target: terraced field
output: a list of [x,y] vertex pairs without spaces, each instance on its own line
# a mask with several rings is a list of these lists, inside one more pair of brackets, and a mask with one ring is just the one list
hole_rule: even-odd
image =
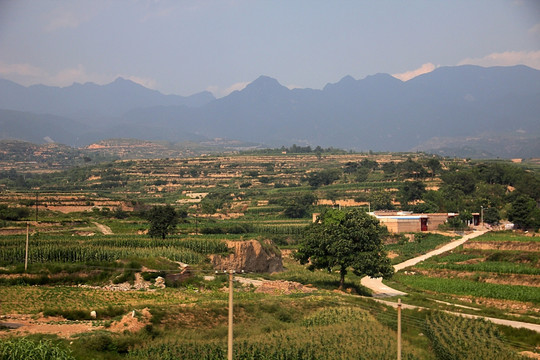
[[526,317],[533,322],[540,321],[537,315],[540,311],[540,237],[533,237],[511,232],[491,232],[464,244],[450,253],[431,258],[399,273],[394,278],[395,284],[408,291],[415,292],[421,291],[430,296],[441,295],[454,301],[499,309],[510,314],[514,313]]

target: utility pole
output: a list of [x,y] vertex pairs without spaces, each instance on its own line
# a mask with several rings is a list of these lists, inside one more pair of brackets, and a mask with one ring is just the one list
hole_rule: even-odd
[[233,278],[234,270],[229,270],[229,309],[228,314],[229,318],[228,327],[228,360],[233,360]]
[[401,305],[401,300],[399,297],[397,307],[397,314],[398,318],[397,323],[397,360],[401,360],[401,311],[402,303]]
[[29,225],[27,221],[26,237],[25,258],[25,272],[27,271],[28,259],[29,241]]
[[482,206],[481,205],[480,221],[482,229],[484,226],[483,213],[484,207]]

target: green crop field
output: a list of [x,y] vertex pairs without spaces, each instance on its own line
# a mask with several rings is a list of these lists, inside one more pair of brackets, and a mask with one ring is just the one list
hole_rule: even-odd
[[[492,207],[491,216],[507,219],[518,196],[537,198],[538,173],[503,162],[481,163],[458,159],[446,159],[420,153],[396,154],[356,154],[328,148],[318,154],[303,148],[297,154],[278,150],[188,158],[117,161],[71,167],[66,164],[49,173],[34,172],[28,164],[0,173],[0,317],[0,354],[16,351],[43,352],[59,359],[224,359],[226,352],[228,294],[226,277],[212,268],[210,255],[230,255],[229,241],[257,240],[271,254],[283,254],[284,272],[242,274],[246,284],[234,283],[235,359],[392,359],[396,357],[397,311],[363,298],[372,296],[369,290],[361,285],[361,277],[348,271],[342,291],[337,291],[341,278],[337,268],[310,271],[292,258],[306,226],[312,222],[313,214],[334,208],[354,206],[365,210],[425,212],[463,212],[465,216]],[[395,276],[390,283],[412,294],[403,299],[404,303],[428,298],[478,306],[480,313],[492,315],[495,311],[534,322],[533,314],[539,310],[538,285],[539,237],[520,235],[509,232],[493,232],[449,253],[431,259]],[[493,353],[513,360],[518,350],[535,350],[540,340],[529,333],[520,333],[508,341],[505,334],[487,325],[408,309],[403,314],[403,359],[497,359]],[[416,233],[412,242],[397,234],[384,235],[385,248],[395,264],[427,252],[459,237],[455,233],[435,234]],[[178,224],[163,238],[150,238],[150,213],[154,206],[171,205],[177,215]],[[89,327],[76,333],[33,334],[2,327],[1,322],[27,321],[23,327],[54,325]],[[456,354],[449,337],[464,344],[464,354]],[[27,225],[29,229],[28,269],[24,269]],[[262,290],[261,282],[282,288]],[[473,349],[481,346],[488,350],[473,356]],[[165,288],[156,285],[156,277],[162,277]],[[494,346],[488,348],[478,337],[482,336]],[[463,231],[467,226],[461,221],[457,229]],[[132,330],[129,320],[141,326]],[[512,186],[513,195],[504,190]],[[186,276],[180,273],[187,264]]]
[[[489,308],[491,313],[501,316],[516,314],[518,319],[524,316],[530,316],[527,321],[537,323],[535,315],[540,309],[539,272],[540,258],[540,251],[536,251],[537,238],[513,232],[495,232],[482,235],[448,253],[433,257],[395,275],[390,284],[412,294],[416,297],[426,296],[449,300],[466,305],[471,302],[481,308]],[[515,250],[515,246],[521,246],[524,250]]]

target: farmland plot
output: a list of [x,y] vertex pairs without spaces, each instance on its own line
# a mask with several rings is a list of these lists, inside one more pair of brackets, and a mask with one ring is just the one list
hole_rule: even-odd
[[[412,291],[418,290],[426,292],[431,296],[437,293],[451,297],[458,301],[470,302],[524,315],[529,314],[537,314],[540,310],[540,252],[538,248],[538,238],[507,232],[488,233],[469,242],[449,253],[434,257],[396,274],[394,280]],[[522,250],[516,251],[514,246],[521,246]]]

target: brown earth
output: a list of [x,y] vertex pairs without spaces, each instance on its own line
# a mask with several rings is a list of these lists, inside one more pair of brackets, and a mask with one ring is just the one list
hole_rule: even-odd
[[531,303],[519,302],[520,301],[504,300],[478,297],[468,296],[454,296],[457,300],[473,304],[478,304],[483,306],[495,308],[509,311],[520,314],[530,313],[531,312],[536,313],[540,313],[540,308]]
[[112,324],[109,329],[110,331],[115,332],[123,333],[124,331],[137,332],[144,328],[145,326],[149,324],[152,316],[148,308],[145,308],[139,312],[140,316],[137,316],[137,312],[132,312],[127,314],[123,316],[121,320]]
[[540,252],[540,242],[527,242],[507,241],[503,242],[497,241],[481,242],[479,241],[475,242],[474,241],[463,244],[464,249],[490,250],[520,251],[527,251]]
[[263,273],[269,273],[280,272],[284,270],[281,255],[275,250],[272,242],[266,239],[263,244],[256,240],[251,240],[247,241],[227,241],[227,246],[234,252],[228,256],[214,255],[209,256],[215,269],[224,271],[229,270]]
[[17,324],[21,326],[16,329],[9,330],[9,332],[1,332],[0,336],[14,334],[12,335],[23,336],[31,334],[53,334],[63,338],[68,338],[77,334],[101,329],[104,327],[98,326],[93,326],[91,321],[76,321],[78,322],[67,321],[61,317],[44,317],[34,318],[30,315],[10,315],[2,317],[4,321]]
[[474,272],[460,271],[445,269],[418,269],[414,268],[413,272],[426,276],[440,278],[477,279],[478,282],[506,285],[517,285],[535,287],[540,287],[540,277],[536,275],[518,274],[499,274],[489,273],[489,277],[483,278],[481,272]]
[[310,287],[296,282],[280,280],[275,281],[263,281],[261,285],[256,288],[255,293],[276,294],[306,293],[310,293],[317,290],[316,288]]
[[0,333],[0,337],[4,335],[12,335],[22,336],[32,334],[52,334],[64,338],[69,338],[77,334],[106,329],[113,332],[123,333],[125,331],[135,332],[139,331],[149,323],[152,316],[147,308],[135,313],[135,317],[132,312],[125,315],[120,321],[115,321],[108,329],[101,325],[95,325],[94,321],[69,321],[61,317],[45,317],[41,316],[36,318],[35,316],[19,314],[3,316],[2,322],[17,324],[18,328]]

